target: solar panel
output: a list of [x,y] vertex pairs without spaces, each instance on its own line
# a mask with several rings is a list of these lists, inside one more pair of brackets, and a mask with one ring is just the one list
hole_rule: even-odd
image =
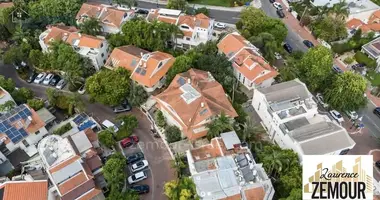
[[24,112],[27,116],[31,116],[32,115],[31,111],[27,108],[23,110]]
[[24,137],[28,136],[27,132],[23,129],[19,129],[20,135],[24,136]]
[[134,59],[133,59],[130,65],[130,66],[135,67],[137,65],[137,61]]
[[80,124],[88,118],[88,117],[85,113],[81,113],[81,114],[74,118],[73,122],[74,120],[74,124],[75,122],[78,126]]
[[186,81],[185,80],[183,77],[180,77],[177,81],[177,82],[180,86],[184,85]]
[[146,69],[144,69],[139,73],[144,76],[146,73]]
[[208,110],[207,109],[203,109],[200,113],[201,116],[208,112]]
[[139,72],[143,69],[139,67],[139,68],[136,69],[136,73],[141,73]]

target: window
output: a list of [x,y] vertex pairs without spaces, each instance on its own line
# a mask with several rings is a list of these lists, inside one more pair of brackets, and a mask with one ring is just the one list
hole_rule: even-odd
[[104,53],[102,53],[101,56],[104,57]]
[[94,50],[94,48],[90,48],[90,50]]
[[41,132],[39,130],[35,132],[35,135],[37,135]]
[[160,62],[158,66],[158,69],[162,67],[163,63],[164,62]]
[[103,61],[104,65],[106,62],[105,58]]
[[100,47],[102,48],[103,47],[103,43],[101,43]]
[[190,29],[189,28],[188,26],[181,25],[180,28],[186,29]]
[[188,37],[185,38],[187,39],[185,40],[190,41],[190,38]]
[[25,147],[29,147],[29,143],[25,140],[23,140],[22,143],[23,143]]

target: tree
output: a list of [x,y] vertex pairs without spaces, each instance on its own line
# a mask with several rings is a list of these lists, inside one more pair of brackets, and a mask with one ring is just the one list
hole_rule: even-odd
[[137,194],[131,190],[127,190],[123,192],[111,188],[111,190],[108,197],[107,196],[106,200],[138,200],[140,199],[138,194]]
[[109,130],[104,130],[99,133],[99,140],[101,143],[102,144],[108,148],[113,148],[115,144],[115,140],[113,136],[113,132]]
[[248,39],[254,45],[260,49],[263,54],[264,58],[270,62],[276,61],[275,60],[275,55],[274,57],[275,52],[279,51],[279,47],[275,37],[272,34],[264,32],[262,34],[261,32],[258,36],[254,36]]
[[230,131],[233,130],[232,124],[232,120],[229,118],[222,112],[219,117],[215,119],[210,123],[206,125],[209,129],[207,134],[207,138],[210,140],[215,137],[219,137],[221,132],[222,133],[226,131]]
[[7,51],[5,53],[3,57],[4,63],[8,64],[17,63],[21,63],[21,61],[24,61],[28,59],[29,53],[29,51],[33,48],[27,43],[24,42],[20,44],[22,45],[17,46],[13,46]]
[[80,0],[54,0],[56,1],[48,0],[41,0],[39,1],[31,1],[28,6],[29,8],[29,15],[33,18],[38,20],[42,20],[49,24],[52,24],[60,22],[67,24],[75,25],[75,17],[77,13],[81,7],[82,1]]
[[163,111],[158,110],[157,112],[156,110],[155,116],[155,120],[158,126],[162,128],[164,128],[167,124],[166,125],[166,120],[162,112]]
[[125,36],[121,33],[115,33],[117,34],[113,34],[109,35],[108,40],[107,40],[110,45],[111,48],[113,48],[125,45],[128,43],[125,40]]
[[296,188],[292,189],[289,196],[285,198],[279,200],[297,200],[302,199],[302,189],[300,188]]
[[16,106],[15,102],[11,100],[9,100],[0,105],[0,111],[3,112],[7,112],[12,109]]
[[177,176],[177,178],[181,178],[183,174],[182,171],[188,166],[183,162],[184,156],[181,154],[176,153],[174,156],[174,160],[171,161],[171,167],[176,170]]
[[[42,51],[34,49],[32,49],[29,54],[28,59],[29,61],[33,66],[40,67],[40,63],[44,62],[47,59],[43,60],[43,59],[47,57],[42,53]],[[44,68],[43,66],[42,68]]]
[[191,178],[187,177],[183,177],[183,178],[166,182],[164,186],[164,193],[168,198],[170,200],[199,200],[199,197],[197,197],[196,188],[194,183]]
[[108,184],[111,188],[111,190],[117,190],[121,191],[122,187],[123,187],[126,176],[124,171],[126,166],[126,159],[121,155],[115,155],[121,153],[117,153],[111,157],[107,161],[103,168],[103,174]]
[[100,21],[96,18],[92,17],[86,20],[82,23],[80,25],[80,29],[81,33],[87,34],[90,35],[96,36],[100,34],[102,30],[102,28],[100,24]]
[[185,11],[187,7],[187,1],[185,0],[169,0],[167,6],[168,9],[173,9],[178,10]]
[[240,16],[240,20],[237,22],[236,26],[245,38],[249,38],[253,36],[258,36],[260,33],[265,32],[269,33],[275,37],[276,41],[280,44],[285,38],[287,34],[287,30],[283,22],[277,19],[268,17],[262,10],[252,7],[247,7],[241,12]]
[[27,101],[27,105],[28,105],[33,109],[36,111],[39,110],[44,107],[44,101],[39,99],[28,99]]
[[66,102],[68,104],[67,108],[69,116],[70,115],[74,114],[75,110],[75,109],[79,112],[83,112],[85,109],[85,105],[83,101],[78,93],[75,93],[65,96]]
[[313,32],[317,37],[329,42],[335,41],[344,38],[346,38],[348,34],[347,31],[344,20],[338,19],[331,16],[327,16],[321,20],[313,22],[312,24],[312,28]]
[[176,75],[180,73],[188,71],[191,67],[192,59],[189,57],[185,55],[182,55],[177,57],[173,65],[168,71],[166,77],[166,85],[170,85],[170,84]]
[[5,41],[9,39],[11,35],[9,31],[8,30],[5,25],[0,24],[0,41]]
[[195,14],[203,13],[204,15],[209,16],[209,10],[205,7],[199,7],[201,8],[197,8],[195,11]]
[[11,92],[11,96],[12,96],[16,103],[21,104],[26,103],[28,99],[33,99],[34,97],[35,96],[33,91],[27,88],[21,88],[17,90],[13,90],[13,92]]
[[86,89],[91,97],[96,101],[104,104],[113,106],[118,105],[123,101],[124,101],[129,91],[130,85],[129,73],[126,69],[122,68],[118,68],[114,71],[110,70],[103,70],[97,73],[90,77],[86,81]]
[[133,82],[131,82],[131,89],[129,92],[128,99],[132,106],[139,106],[146,102],[148,98],[148,94],[145,90],[141,85],[138,85]]
[[19,45],[20,44],[24,42],[27,41],[27,40],[31,35],[29,31],[29,30],[26,29],[19,26],[17,26],[13,34],[12,35],[12,40],[16,41]]
[[251,142],[259,141],[263,139],[263,135],[266,134],[266,131],[261,124],[255,122],[251,117],[247,116],[246,119],[246,121],[243,125],[242,123],[243,130],[242,134],[243,133],[242,137],[244,141]]
[[334,15],[334,17],[340,20],[345,20],[349,15],[349,8],[344,0],[342,0],[338,3],[334,4],[332,8],[330,10],[329,8],[329,13],[333,15]]
[[6,91],[10,93],[13,92],[14,88],[15,90],[15,85],[14,81],[10,78],[6,79],[8,78],[6,78],[2,75],[0,75],[0,87],[1,87],[6,90]]
[[299,75],[301,79],[308,87],[311,91],[315,91],[319,89],[323,89],[326,85],[328,79],[331,75],[332,72],[331,67],[333,64],[333,59],[331,51],[327,48],[323,46],[318,46],[311,49],[304,55],[300,61],[296,64]]
[[121,140],[131,135],[132,134],[134,129],[138,127],[138,121],[136,117],[133,115],[130,114],[126,115],[121,115],[116,118],[122,122],[118,132],[117,133],[116,138],[117,140]]
[[50,105],[55,106],[58,98],[61,94],[62,96],[62,92],[58,90],[56,90],[52,88],[48,88],[46,91],[47,98]]
[[366,89],[366,81],[361,75],[351,72],[345,72],[335,76],[332,82],[331,86],[326,89],[324,95],[325,100],[329,105],[335,109],[342,111],[348,111],[357,110],[365,106],[368,100],[364,96]]
[[167,126],[165,130],[165,134],[167,142],[170,143],[176,142],[181,140],[181,131],[178,127],[174,126]]
[[138,5],[136,0],[115,0],[115,3],[119,5],[120,6],[125,5],[129,8],[136,7]]

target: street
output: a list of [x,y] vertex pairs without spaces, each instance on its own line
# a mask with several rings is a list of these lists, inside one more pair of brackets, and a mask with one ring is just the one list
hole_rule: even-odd
[[[163,192],[163,187],[165,182],[175,179],[174,172],[170,166],[171,158],[168,151],[160,138],[154,138],[150,132],[150,122],[142,112],[138,108],[133,108],[131,114],[135,115],[139,122],[139,126],[135,130],[133,134],[137,135],[140,139],[139,146],[145,154],[145,158],[149,161],[150,171],[148,179],[143,182],[150,186],[150,193],[140,196],[145,200],[162,200],[167,199]],[[10,78],[16,83],[16,87],[25,87],[30,89],[34,92],[36,96],[47,100],[46,89],[50,87],[39,84],[30,84],[24,81],[19,78],[15,69],[12,65],[5,65],[0,62],[0,74],[8,78]],[[99,123],[106,119],[113,121],[116,116],[110,107],[97,103],[90,103],[87,96],[81,96],[86,105],[86,112],[94,117]]]

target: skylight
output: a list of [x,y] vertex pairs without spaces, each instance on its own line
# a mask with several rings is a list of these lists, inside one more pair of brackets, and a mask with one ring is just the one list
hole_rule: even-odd
[[190,85],[190,84],[187,83],[180,87],[180,89],[184,92],[181,96],[185,101],[188,104],[192,103],[195,100],[201,96],[199,92]]

